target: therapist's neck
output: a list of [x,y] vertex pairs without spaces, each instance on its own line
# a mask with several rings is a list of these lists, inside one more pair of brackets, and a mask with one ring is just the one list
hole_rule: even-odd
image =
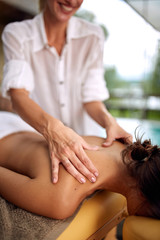
[[67,24],[68,26],[68,21],[60,21],[54,17],[50,11],[49,11],[47,7],[44,10],[44,19],[45,27],[48,39],[49,38],[56,39],[56,38],[60,40],[65,38],[66,34]]
[[56,50],[59,56],[61,55],[63,48],[66,42],[66,32],[67,24],[65,23],[58,23],[51,21],[47,14],[46,15],[44,11],[44,17],[45,29],[48,42],[48,45],[51,47],[55,47]]

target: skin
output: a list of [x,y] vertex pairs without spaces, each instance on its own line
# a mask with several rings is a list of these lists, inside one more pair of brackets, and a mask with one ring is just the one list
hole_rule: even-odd
[[62,50],[65,43],[66,37],[66,33],[67,25],[69,20],[79,8],[84,0],[47,0],[46,3],[44,10],[44,15],[45,27],[48,40],[48,44],[55,47],[59,55],[61,55]]
[[[59,120],[48,114],[29,97],[29,93],[24,89],[10,89],[9,92],[14,110],[21,116],[21,118],[33,127],[45,138],[49,146],[49,153],[51,161],[51,177],[53,183],[57,183],[59,175],[60,163],[62,163],[66,170],[81,183],[86,183],[86,178],[95,183],[99,174],[98,170],[85,152],[85,150],[97,150],[98,146],[92,146],[89,144],[80,136],[71,129],[67,127]],[[60,56],[66,40],[66,29],[69,20],[82,4],[83,0],[46,0],[44,10],[44,20],[46,33],[48,41],[48,45],[54,46]],[[104,128],[106,129],[107,137],[102,144],[104,146],[110,146],[115,139],[123,138],[127,141],[132,141],[132,136],[120,127],[115,120],[107,110],[102,102],[97,101],[95,102],[84,103],[84,107],[90,116]]]
[[107,148],[101,147],[104,139],[97,137],[84,137],[85,141],[90,144],[95,144],[99,146],[99,151],[86,151],[87,154],[97,168],[100,174],[97,180],[94,184],[89,181],[85,184],[81,184],[77,181],[64,169],[63,165],[60,165],[59,180],[57,184],[52,184],[51,180],[50,159],[48,146],[43,137],[35,133],[24,132],[10,135],[0,140],[0,150],[1,154],[0,163],[0,193],[2,197],[16,205],[29,211],[37,214],[52,218],[62,219],[68,217],[73,214],[76,209],[83,199],[98,189],[105,189],[123,194],[127,200],[129,213],[134,214],[138,212],[144,201],[139,192],[135,187],[135,180],[131,178],[128,174],[126,167],[123,163],[121,157],[121,152],[125,147],[121,142],[114,142],[111,147]]

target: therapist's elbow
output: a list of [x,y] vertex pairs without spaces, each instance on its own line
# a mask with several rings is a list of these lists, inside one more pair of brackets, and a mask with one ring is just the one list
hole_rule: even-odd
[[16,99],[14,100],[21,98],[21,96],[25,96],[23,95],[28,96],[29,96],[29,92],[25,89],[21,88],[23,89],[11,88],[8,90],[8,93],[13,100]]
[[11,99],[13,109],[16,110],[17,106],[17,104],[21,103],[23,98],[29,97],[29,93],[28,91],[24,89],[20,89],[10,88],[8,92],[9,95]]
[[83,104],[83,106],[86,112],[92,117],[94,117],[95,113],[95,112],[99,111],[100,108],[101,110],[103,103],[100,101],[91,101],[93,102],[88,102]]

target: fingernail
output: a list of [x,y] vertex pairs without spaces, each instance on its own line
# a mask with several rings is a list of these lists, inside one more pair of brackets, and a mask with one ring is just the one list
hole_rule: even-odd
[[106,146],[109,144],[105,142],[102,144]]
[[96,178],[92,177],[91,180],[91,182],[94,182],[92,183],[96,182]]
[[103,146],[107,146],[106,147],[111,145],[109,144],[111,143],[103,143]]
[[57,178],[53,178],[52,180],[54,184],[55,183],[57,182]]
[[99,150],[99,146],[94,146],[95,151],[96,150]]
[[81,178],[80,181],[81,183],[85,183],[87,181],[83,178]]
[[100,173],[96,172],[93,174],[97,177],[100,175],[98,174]]

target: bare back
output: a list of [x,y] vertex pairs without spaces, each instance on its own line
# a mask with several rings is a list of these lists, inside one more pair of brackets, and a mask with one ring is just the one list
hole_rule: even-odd
[[[93,162],[99,171],[100,174],[96,183],[92,183],[88,181],[84,184],[81,184],[77,181],[69,174],[67,172],[62,165],[60,167],[59,180],[57,184],[53,184],[51,181],[51,168],[48,147],[46,142],[43,137],[35,133],[24,132],[11,135],[1,140],[0,141],[0,150],[1,154],[0,165],[2,167],[0,170],[0,178],[4,183],[0,188],[0,192],[4,198],[5,198],[18,206],[35,213],[50,217],[63,218],[67,215],[67,216],[72,214],[79,204],[84,198],[98,189],[102,189],[107,187],[110,188],[109,184],[113,178],[115,173],[111,170],[118,167],[117,161],[120,157],[120,152],[125,147],[121,144],[116,142],[109,148],[102,148],[103,139],[98,137],[84,137],[87,142],[91,144],[100,146],[99,151],[87,151],[87,154]],[[57,207],[60,204],[64,206],[61,212]],[[32,200],[32,204],[28,204],[28,198]],[[41,208],[41,201],[45,207]],[[47,199],[52,199],[49,204]],[[36,199],[34,204],[35,197]]]

